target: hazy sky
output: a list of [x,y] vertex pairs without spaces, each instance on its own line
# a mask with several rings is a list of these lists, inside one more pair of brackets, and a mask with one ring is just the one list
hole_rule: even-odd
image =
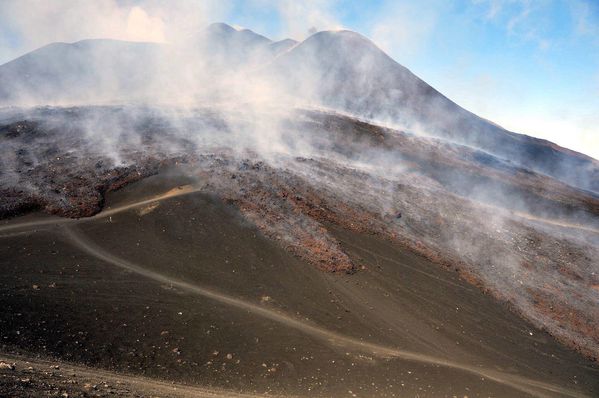
[[545,138],[599,159],[599,0],[372,0],[368,1],[334,0],[295,1],[291,0],[172,0],[78,0],[0,0],[0,64],[52,41],[75,41],[87,38],[108,37],[122,39],[173,42],[211,22],[220,21],[248,28],[275,39],[290,37],[302,40],[312,28],[319,30],[343,28],[357,31],[372,39],[395,59],[460,105],[511,130]]

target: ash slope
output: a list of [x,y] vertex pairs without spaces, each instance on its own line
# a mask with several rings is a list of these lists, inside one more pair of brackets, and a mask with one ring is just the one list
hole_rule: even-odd
[[225,24],[213,24],[184,43],[170,46],[146,43],[131,43],[108,40],[89,40],[70,44],[55,43],[27,54],[0,67],[0,105],[90,104],[132,101],[204,101],[212,103],[240,96],[252,101],[256,96],[266,96],[271,102],[278,103],[284,98],[305,103],[317,104],[365,118],[417,129],[427,134],[483,150],[515,165],[548,175],[582,189],[599,192],[599,164],[596,160],[546,141],[510,132],[463,109],[396,62],[365,37],[350,31],[328,31],[316,33],[300,43],[289,40],[274,43],[269,39],[246,29],[239,31]]
[[[599,348],[597,301],[599,294],[597,262],[599,242],[599,200],[595,195],[576,189],[551,178],[513,166],[487,154],[465,147],[382,128],[340,115],[306,110],[283,114],[278,123],[280,135],[269,136],[268,147],[282,147],[299,156],[260,152],[253,135],[244,143],[235,129],[248,124],[248,119],[236,112],[212,109],[197,109],[179,114],[146,108],[97,107],[93,108],[52,109],[46,108],[30,113],[31,118],[4,126],[3,142],[2,209],[6,216],[36,208],[57,215],[74,217],[95,215],[103,206],[103,193],[157,172],[170,165],[187,165],[197,180],[196,190],[217,196],[238,209],[249,222],[280,247],[323,271],[359,273],[361,265],[330,231],[331,224],[358,233],[371,234],[400,245],[450,269],[512,306],[516,312],[591,358],[598,358]],[[8,237],[58,222],[53,220],[9,223],[0,227],[0,233]],[[119,126],[94,135],[98,142],[86,138],[84,129],[101,119],[104,126]],[[106,150],[105,142],[119,143]],[[229,148],[247,145],[244,151]]]
[[[109,387],[130,389],[137,376],[195,385],[227,395],[227,391],[250,395],[263,393],[305,396],[368,396],[420,395],[425,396],[596,396],[598,369],[548,336],[466,282],[396,243],[329,224],[328,229],[350,258],[364,266],[356,275],[331,275],[292,256],[246,221],[246,215],[212,195],[191,191],[178,195],[163,195],[199,181],[195,175],[180,175],[180,170],[152,177],[108,195],[106,216],[46,224],[2,238],[3,251],[0,298],[5,309],[0,316],[3,332],[2,351],[17,354],[17,371],[3,369],[2,387],[6,393],[39,394],[37,384],[46,379],[55,392],[77,391],[81,378],[65,387],[55,369],[44,375],[37,374],[44,363],[36,359],[26,377],[30,382],[14,381],[14,371],[23,372],[27,355],[51,356],[60,366],[79,374],[83,369],[61,361],[77,362],[92,366],[80,375],[83,379],[122,380],[126,384]],[[128,374],[122,377],[101,371],[95,374],[94,367]],[[150,382],[146,388],[152,389],[165,384]],[[49,220],[35,215],[29,222]]]

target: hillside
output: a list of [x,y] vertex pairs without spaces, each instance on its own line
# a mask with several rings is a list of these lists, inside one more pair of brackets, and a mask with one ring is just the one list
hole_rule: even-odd
[[182,46],[173,46],[101,40],[90,40],[71,44],[59,43],[50,45],[0,66],[0,103],[6,105],[108,103],[136,102],[225,101],[235,95],[250,103],[257,97],[270,103],[309,104],[346,112],[355,116],[389,124],[474,147],[521,167],[554,177],[573,186],[599,193],[599,161],[544,140],[510,132],[463,109],[389,57],[366,38],[356,33],[347,31],[315,33],[300,44],[287,39],[276,43],[247,29],[237,30],[225,24],[213,24]]
[[248,30],[216,23],[178,43],[157,44],[99,40],[51,44],[0,66],[0,308],[0,396],[260,396],[377,397],[408,396],[597,397],[599,393],[599,161],[551,143],[506,130],[463,109],[383,52],[368,39],[352,31],[320,31],[300,42],[289,39],[275,41]]

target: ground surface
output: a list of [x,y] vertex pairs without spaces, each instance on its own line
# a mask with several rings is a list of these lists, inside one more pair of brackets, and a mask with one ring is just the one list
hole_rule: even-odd
[[[402,246],[379,236],[352,231],[333,224],[323,224],[359,271],[353,275],[325,273],[294,255],[251,223],[238,206],[202,192],[193,192],[197,179],[169,174],[147,178],[108,195],[104,212],[91,219],[69,220],[35,214],[7,221],[1,229],[0,322],[1,349],[6,363],[18,362],[15,370],[1,368],[0,384],[6,396],[93,395],[99,390],[86,390],[85,383],[97,386],[105,379],[112,390],[127,396],[175,396],[166,383],[139,383],[137,376],[206,388],[203,394],[264,393],[305,396],[496,396],[597,396],[599,392],[599,370],[596,365],[560,344],[472,285]],[[31,366],[24,362],[35,357],[52,358],[64,372],[61,377],[34,358]]]
[[255,395],[215,389],[210,389],[160,381],[144,377],[120,374],[52,360],[33,359],[20,356],[1,356],[0,361],[0,391],[14,398],[43,396],[44,397],[123,397],[127,398],[132,397],[140,398],[149,397],[196,397],[200,398],[235,397],[255,397]]

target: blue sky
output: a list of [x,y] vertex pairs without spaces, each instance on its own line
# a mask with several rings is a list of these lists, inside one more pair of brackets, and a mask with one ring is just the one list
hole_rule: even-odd
[[[422,1],[418,2],[374,0],[370,1],[345,1],[327,2],[322,23],[326,25],[328,20],[345,28],[357,31],[369,37],[382,47],[395,59],[460,105],[511,130],[548,139],[599,159],[599,0],[582,1],[541,0],[531,1],[509,0]],[[261,33],[277,38],[283,37],[287,32],[277,15],[276,7],[265,7],[258,13],[247,12],[247,8],[241,2],[232,8],[229,22],[244,26],[258,26]]]
[[[49,2],[30,0],[3,0],[0,4],[0,64],[51,41],[72,41],[93,37],[109,37],[133,40],[177,41],[177,35],[187,34],[210,22],[221,21],[250,29],[275,39],[287,37],[304,39],[311,27],[319,30],[344,28],[360,32],[371,39],[398,61],[460,105],[511,130],[545,138],[599,159],[599,0],[423,0],[419,1],[395,0],[315,0],[302,2],[290,0],[208,0],[204,1],[128,0],[57,0]],[[132,8],[137,10],[135,24],[131,23]]]

